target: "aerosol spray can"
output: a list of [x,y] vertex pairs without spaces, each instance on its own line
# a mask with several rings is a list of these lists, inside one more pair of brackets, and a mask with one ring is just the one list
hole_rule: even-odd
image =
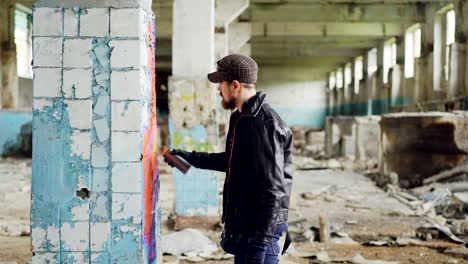
[[170,154],[170,150],[168,147],[164,147],[162,151],[163,157],[173,164],[178,170],[185,174],[190,170],[191,166],[186,160],[179,156]]

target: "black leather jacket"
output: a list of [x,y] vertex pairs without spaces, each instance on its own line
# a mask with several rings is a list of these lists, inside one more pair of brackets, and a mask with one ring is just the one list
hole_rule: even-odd
[[241,234],[261,243],[270,243],[277,224],[287,223],[292,180],[293,167],[292,162],[292,132],[270,106],[264,102],[265,94],[260,92],[243,104],[242,113],[236,110],[231,114],[228,136],[226,143],[226,151],[222,153],[210,153],[192,152],[189,159],[195,167],[226,172],[223,195],[223,215],[222,220],[225,224],[225,232],[232,234]]

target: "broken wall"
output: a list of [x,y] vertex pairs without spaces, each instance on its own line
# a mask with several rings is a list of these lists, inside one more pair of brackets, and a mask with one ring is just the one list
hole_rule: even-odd
[[158,263],[158,242],[161,212],[158,208],[159,175],[156,154],[155,44],[155,26],[154,17],[148,6],[138,1],[101,2],[87,1],[79,3],[75,1],[38,1],[33,13],[34,27],[33,55],[34,61],[33,155],[32,182],[31,235],[33,251],[33,263]]
[[432,112],[425,113],[400,113],[383,115],[380,123],[381,127],[381,137],[382,151],[380,163],[381,174],[388,175],[394,171],[399,177],[399,182],[402,187],[410,187],[420,185],[424,179],[444,170],[460,165],[468,160],[468,120],[465,115],[459,114]]
[[326,120],[326,125],[325,129],[326,133],[325,138],[325,152],[328,157],[339,157],[343,156],[354,157],[355,153],[356,126],[356,122],[354,117],[348,117],[340,116],[338,117],[328,117]]

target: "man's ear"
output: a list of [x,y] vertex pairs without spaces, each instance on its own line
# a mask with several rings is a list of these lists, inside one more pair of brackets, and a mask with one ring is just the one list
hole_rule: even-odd
[[241,86],[240,82],[236,80],[235,79],[232,83],[233,87],[235,92],[240,92]]

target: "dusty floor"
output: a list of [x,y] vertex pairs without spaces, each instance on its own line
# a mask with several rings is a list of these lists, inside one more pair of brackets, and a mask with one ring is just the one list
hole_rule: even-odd
[[[349,171],[331,170],[320,170],[318,171],[297,171],[295,175],[291,207],[290,220],[305,218],[299,225],[291,225],[291,229],[307,229],[311,226],[318,226],[319,214],[326,218],[331,231],[344,232],[357,241],[361,242],[369,240],[385,239],[391,237],[414,237],[416,228],[425,223],[424,219],[414,216],[412,211],[375,186],[368,178]],[[0,163],[0,205],[2,209],[0,213],[0,263],[10,261],[25,263],[31,259],[29,236],[24,236],[29,230],[29,224],[31,160],[22,160],[2,159]],[[377,260],[398,261],[402,263],[468,263],[462,256],[449,255],[443,253],[447,248],[460,247],[446,241],[431,241],[419,246],[389,247],[373,247],[347,244],[308,242],[295,242],[289,256],[283,256],[280,263],[320,263],[315,260],[317,253],[326,252],[331,260],[348,259],[359,254],[366,259]],[[164,213],[165,224],[163,234],[174,232],[168,228],[167,219],[174,207],[174,187],[172,177],[166,172],[167,168],[162,168],[160,203]],[[220,234],[215,231],[203,231],[215,242]],[[201,263],[232,263],[232,259],[223,261],[206,261]],[[173,261],[175,257],[166,257],[164,259]],[[309,257],[297,257],[298,253]],[[190,263],[183,260],[179,263]]]

